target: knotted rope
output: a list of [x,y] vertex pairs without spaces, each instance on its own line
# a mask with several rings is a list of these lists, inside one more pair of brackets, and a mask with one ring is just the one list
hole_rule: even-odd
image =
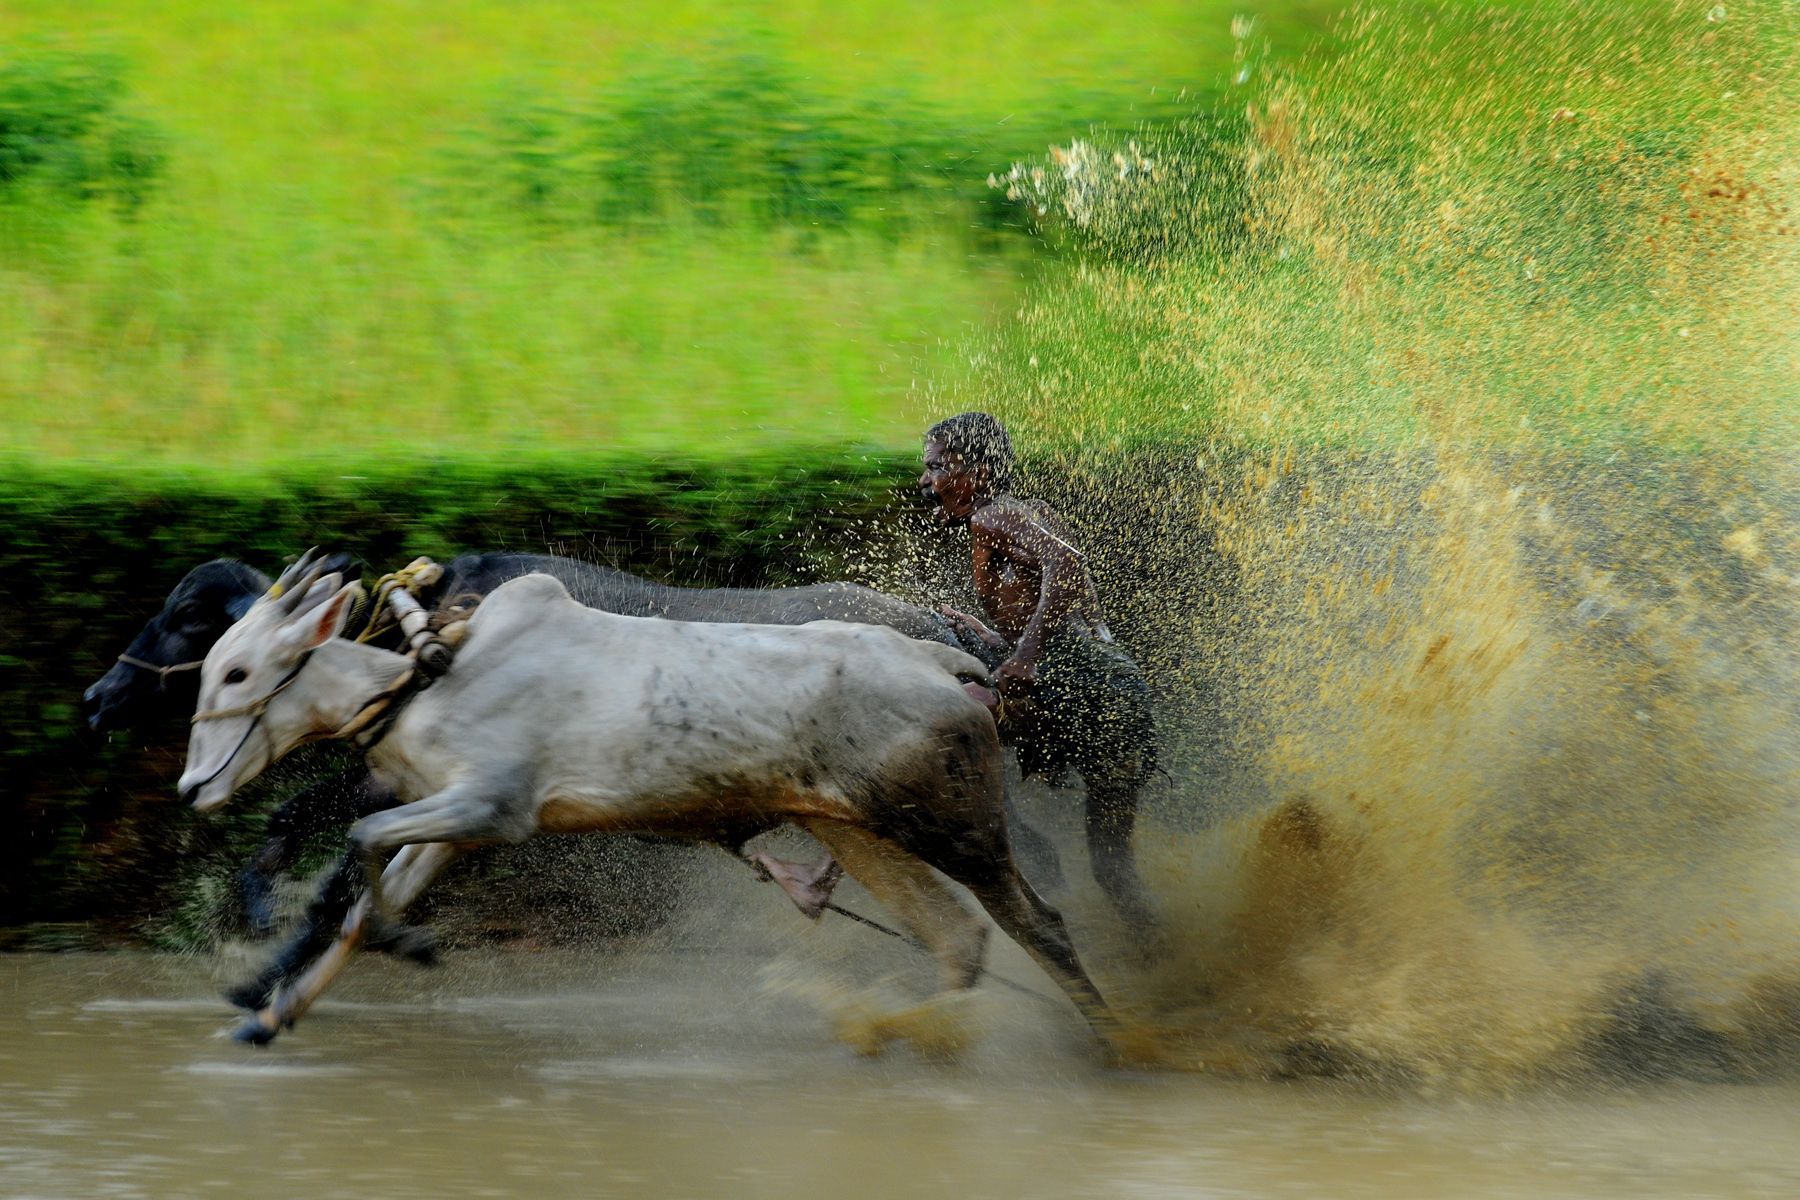
[[[365,751],[384,736],[398,715],[398,702],[430,685],[447,670],[466,626],[466,618],[434,631],[415,593],[442,580],[443,567],[423,556],[401,570],[384,575],[377,584],[367,623],[355,641],[363,644],[396,627],[407,637],[409,665],[384,689],[363,703],[349,719],[328,737],[335,739],[353,738]],[[241,705],[198,712],[191,717],[191,724],[246,715],[254,718],[239,745],[240,751],[274,698],[293,684],[313,653],[308,650],[274,688],[256,700]],[[279,581],[269,592],[270,597],[280,597],[284,586]],[[202,664],[182,664],[174,669],[188,669]]]
[[116,661],[127,666],[156,675],[158,679],[158,686],[166,688],[169,675],[199,669],[204,665],[204,659],[165,665],[157,664],[123,653],[118,655]]

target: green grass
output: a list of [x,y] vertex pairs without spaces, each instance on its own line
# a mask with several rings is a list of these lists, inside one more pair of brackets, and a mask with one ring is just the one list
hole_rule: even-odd
[[[159,128],[166,169],[135,218],[102,205],[0,200],[0,453],[16,458],[244,469],[300,458],[546,456],[610,448],[706,452],[824,442],[905,443],[940,409],[994,405],[1038,437],[1101,445],[1146,438],[1393,446],[1423,439],[1643,436],[1668,442],[1789,431],[1793,414],[1794,220],[1794,116],[1792,6],[1745,7],[1708,22],[1708,5],[1508,2],[1462,17],[1422,3],[1327,31],[1331,3],[1262,3],[803,5],[400,3],[137,4],[14,0],[0,11],[0,59],[50,44],[113,53],[128,64],[129,114]],[[997,225],[983,178],[1047,146],[1168,110],[1183,88],[1205,94],[1202,123],[1146,136],[1161,164],[1155,188],[1102,186],[1105,211],[1084,227],[1018,206],[1015,226],[1048,225],[1053,252]],[[651,220],[597,220],[611,193],[593,181],[650,163]],[[1277,54],[1238,84],[1231,16],[1255,11]],[[890,138],[931,186],[895,191],[896,220],[869,176]],[[805,196],[840,189],[855,211],[757,204],[801,173]],[[749,52],[786,73],[774,90],[744,93],[728,64]],[[701,120],[619,122],[609,115],[697,96]],[[1753,188],[1745,203],[1705,195],[1719,172]]]
[[130,252],[99,239],[71,238],[69,257],[40,272],[0,268],[0,325],[38,333],[0,346],[0,412],[7,424],[0,445],[12,453],[122,462],[149,459],[225,466],[310,456],[442,455],[707,447],[741,437],[753,442],[904,441],[903,415],[916,380],[939,367],[944,348],[988,323],[1015,261],[949,262],[928,244],[891,244],[850,233],[792,251],[792,236],[767,231],[632,239],[583,232],[549,240],[452,242],[427,233],[338,235],[292,246],[287,257],[239,256],[225,243],[165,225],[136,231]]
[[1038,4],[1015,0],[979,5],[933,0],[910,4],[676,1],[650,6],[599,0],[435,4],[412,0],[289,0],[225,8],[199,0],[144,5],[133,0],[11,0],[0,12],[0,44],[32,36],[71,37],[121,53],[133,64],[137,92],[201,158],[218,164],[213,186],[228,191],[304,187],[310,205],[391,201],[384,184],[410,175],[451,129],[477,117],[493,93],[523,82],[574,95],[611,85],[663,57],[692,56],[755,33],[822,88],[860,95],[906,93],[989,122],[1030,125],[1034,109],[1064,107],[1059,98],[1072,91],[1103,94],[1110,105],[1148,96],[1150,88],[1211,87],[1231,61],[1230,17],[1262,11],[1271,36],[1291,46],[1310,34],[1338,5],[1311,0],[1147,0],[1126,10],[1100,0]]
[[1325,5],[1150,2],[1126,13],[1106,4],[871,5],[273,3],[244,6],[104,0],[84,5],[17,0],[0,8],[0,59],[45,47],[108,52],[126,62],[130,111],[161,129],[168,158],[159,189],[137,218],[0,204],[0,449],[19,457],[225,465],[299,456],[550,452],[574,446],[703,449],[735,442],[910,441],[919,405],[967,377],[959,350],[1007,319],[1033,266],[1022,238],[1009,249],[971,231],[967,206],[939,204],[898,233],[711,227],[679,219],[628,232],[536,225],[518,213],[473,212],[444,198],[497,187],[458,176],[461,153],[524,96],[552,105],[604,108],[671,60],[708,64],[749,48],[779,61],[809,93],[952,132],[942,172],[962,189],[1100,118],[1122,122],[1183,88],[1214,86],[1231,64],[1230,13],[1272,8],[1271,30],[1297,43]]

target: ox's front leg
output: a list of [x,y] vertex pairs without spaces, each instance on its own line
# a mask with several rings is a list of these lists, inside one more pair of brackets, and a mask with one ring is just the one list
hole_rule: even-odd
[[464,780],[419,801],[362,818],[350,829],[351,844],[362,860],[368,883],[369,937],[373,942],[404,938],[408,932],[399,922],[399,910],[391,905],[383,889],[383,853],[409,844],[451,842],[465,845],[525,840],[534,830],[534,820],[528,806],[518,801],[519,790],[484,780]]
[[[245,1022],[234,1035],[238,1040],[260,1045],[270,1042],[282,1028],[290,1027],[305,1013],[348,963],[364,939],[369,902],[366,897],[351,908],[336,941],[324,953],[317,956],[298,979],[277,989],[263,1008]],[[447,843],[403,847],[384,871],[386,895],[395,907],[404,911],[461,852],[460,847]]]
[[[270,816],[265,844],[240,876],[240,887],[251,930],[260,935],[272,931],[275,915],[273,878],[291,867],[306,839],[332,826],[341,826],[370,813],[393,807],[398,802],[393,792],[371,775],[366,766],[361,764],[340,776],[309,787],[293,796]],[[303,946],[304,932],[293,940],[292,947]],[[309,910],[307,922],[317,919]],[[333,921],[342,914],[341,910],[329,918]]]
[[292,981],[331,943],[355,902],[357,880],[361,872],[360,860],[353,854],[344,854],[318,885],[299,926],[286,943],[254,977],[227,990],[224,995],[234,1005],[254,1012],[265,1006],[279,987]]

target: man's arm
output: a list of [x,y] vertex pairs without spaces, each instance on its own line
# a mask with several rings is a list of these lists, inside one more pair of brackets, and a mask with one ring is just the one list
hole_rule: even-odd
[[974,616],[948,605],[939,605],[939,611],[957,628],[966,631],[993,649],[1001,651],[1010,651],[1012,647],[1005,637]]
[[971,522],[973,565],[978,575],[987,568],[987,559],[997,551],[1037,568],[1040,580],[1038,601],[1011,657],[996,670],[996,677],[1003,690],[1011,682],[1034,683],[1045,640],[1072,614],[1079,611],[1087,595],[1088,581],[1081,555],[1064,540],[1047,529],[1033,514],[1017,505],[982,509]]

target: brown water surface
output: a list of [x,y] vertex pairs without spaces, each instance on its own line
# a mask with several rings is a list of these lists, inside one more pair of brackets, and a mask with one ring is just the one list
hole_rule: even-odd
[[[206,960],[131,954],[0,957],[0,1194],[10,1197],[641,1195],[650,1196],[1335,1196],[1791,1197],[1800,1193],[1800,1097],[1791,1085],[1681,1085],[1483,1097],[1388,1094],[1336,1083],[1254,1083],[1190,1074],[1145,1074],[1103,1069],[1073,1017],[990,987],[977,1003],[982,1036],[958,1061],[929,1061],[905,1050],[862,1060],[834,1039],[805,989],[768,986],[767,956],[713,945],[578,953],[460,952],[433,974],[365,959],[301,1028],[263,1052],[215,1036],[230,1023]],[[1023,980],[1030,970],[1009,947],[1001,966]]]

